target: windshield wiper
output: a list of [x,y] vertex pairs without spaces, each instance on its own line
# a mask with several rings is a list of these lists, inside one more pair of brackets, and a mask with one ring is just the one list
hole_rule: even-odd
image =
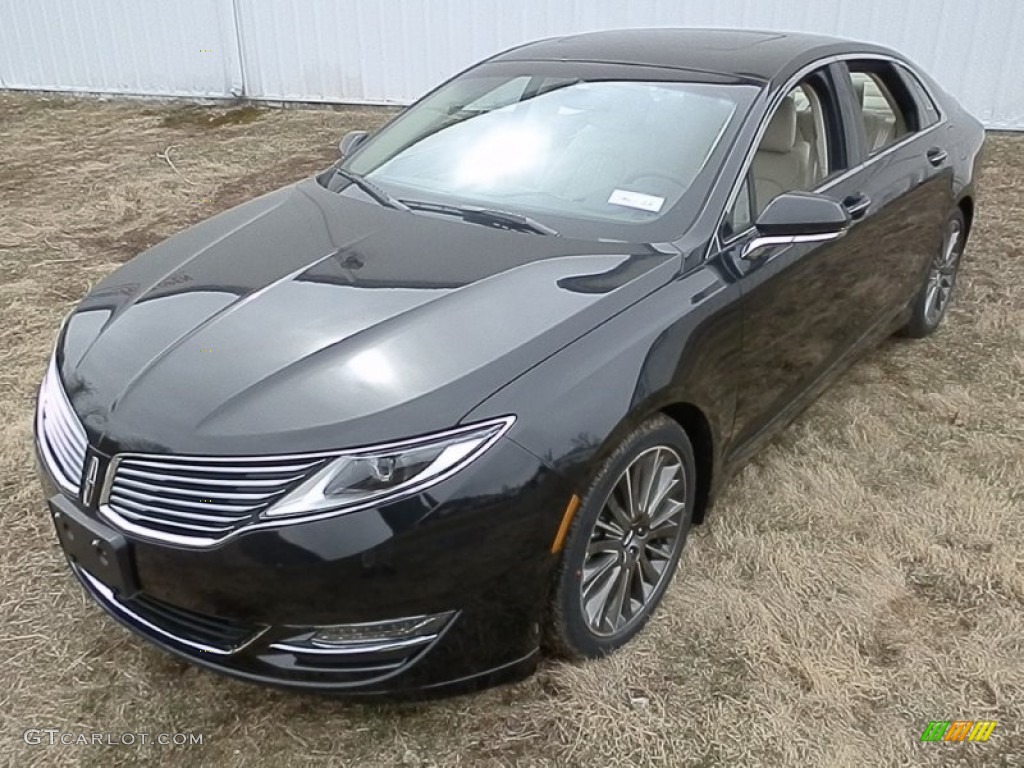
[[[399,200],[393,197],[378,186],[361,175],[342,168],[335,168],[335,174],[353,183],[379,203],[385,206],[399,210],[410,211],[409,207]],[[329,189],[336,191],[330,184]]]
[[558,232],[554,229],[525,215],[506,211],[475,206],[456,206],[413,200],[402,199],[399,202],[405,205],[408,209],[446,215],[458,216],[469,222],[508,229],[558,237]]

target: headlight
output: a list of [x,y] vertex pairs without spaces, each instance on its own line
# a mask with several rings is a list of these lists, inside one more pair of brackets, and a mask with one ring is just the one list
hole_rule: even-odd
[[463,469],[495,443],[512,426],[515,416],[508,417],[455,429],[438,435],[352,451],[340,455],[265,511],[262,516],[270,519],[335,510],[349,510],[391,501],[417,493]]

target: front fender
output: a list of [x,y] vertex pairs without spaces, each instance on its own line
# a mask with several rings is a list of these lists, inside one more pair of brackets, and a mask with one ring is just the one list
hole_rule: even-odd
[[627,432],[654,413],[674,404],[687,403],[699,408],[709,424],[716,461],[720,457],[729,437],[735,403],[735,383],[741,339],[741,324],[736,302],[740,290],[714,263],[705,263],[667,284],[622,313],[615,316],[487,398],[463,418],[467,422],[512,412],[520,416],[508,437],[565,476],[578,491],[584,489],[599,464]]

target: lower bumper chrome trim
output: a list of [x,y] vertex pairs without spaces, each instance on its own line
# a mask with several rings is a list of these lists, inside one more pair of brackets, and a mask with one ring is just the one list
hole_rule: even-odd
[[83,582],[100,597],[105,607],[130,621],[138,624],[167,640],[206,653],[219,656],[229,656],[242,650],[257,640],[269,627],[259,629],[243,643],[229,649],[218,648],[181,637],[150,621],[129,608],[125,603],[118,599],[112,590],[83,569],[72,563],[71,567]]
[[398,640],[369,643],[342,645],[330,648],[322,646],[304,646],[286,643],[275,643],[268,646],[270,649],[299,654],[318,655],[358,655],[411,649],[426,645],[434,641],[438,637],[437,633],[423,636]]

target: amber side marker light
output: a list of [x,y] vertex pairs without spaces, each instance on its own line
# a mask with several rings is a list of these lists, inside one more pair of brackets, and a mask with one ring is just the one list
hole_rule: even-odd
[[574,494],[571,498],[565,511],[560,525],[551,547],[551,553],[557,553],[561,551],[564,545],[573,518],[580,505],[580,499],[578,495]]

